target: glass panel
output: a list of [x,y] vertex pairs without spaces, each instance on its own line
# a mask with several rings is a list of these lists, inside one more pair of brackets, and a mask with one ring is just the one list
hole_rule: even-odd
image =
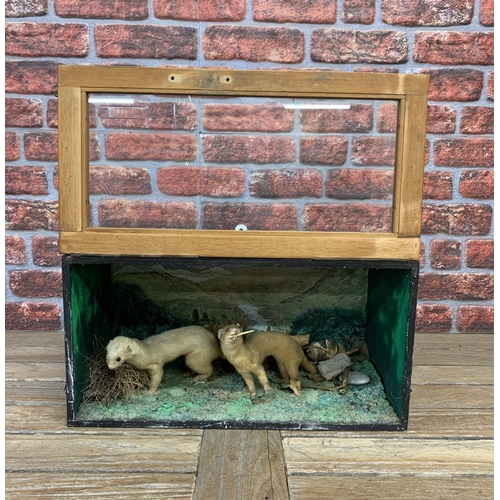
[[249,230],[391,232],[394,169],[396,152],[397,101],[251,97],[89,94],[90,225],[94,227]]

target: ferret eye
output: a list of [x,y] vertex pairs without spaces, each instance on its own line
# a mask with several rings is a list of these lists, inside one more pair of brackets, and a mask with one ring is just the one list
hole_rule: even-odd
[[229,327],[226,327],[225,331],[227,332],[225,333],[229,332]]
[[116,362],[120,362],[121,360],[121,358],[120,357],[116,357]]

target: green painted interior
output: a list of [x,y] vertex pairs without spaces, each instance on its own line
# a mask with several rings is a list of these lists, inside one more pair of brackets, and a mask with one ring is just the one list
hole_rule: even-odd
[[71,320],[73,352],[74,404],[76,414],[83,397],[83,393],[89,382],[89,365],[88,360],[95,350],[104,347],[111,338],[113,325],[112,316],[111,267],[107,265],[73,264],[70,268],[71,300]]
[[377,370],[385,387],[386,395],[401,419],[402,412],[407,336],[410,293],[410,271],[405,269],[371,269],[368,278],[368,292],[366,312],[366,340],[369,346],[371,359]]

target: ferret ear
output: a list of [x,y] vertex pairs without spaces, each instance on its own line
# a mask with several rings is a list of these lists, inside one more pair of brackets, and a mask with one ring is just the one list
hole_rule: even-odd
[[125,351],[125,354],[132,354],[132,350],[130,346],[131,345],[127,345],[127,347]]
[[235,325],[239,328],[241,328],[240,324],[238,323]]

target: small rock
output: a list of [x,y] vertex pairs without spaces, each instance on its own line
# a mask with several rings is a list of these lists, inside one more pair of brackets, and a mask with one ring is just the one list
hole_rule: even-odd
[[[361,372],[354,371],[350,371],[348,375],[348,384],[351,385],[364,385],[370,382],[370,377],[367,375]],[[342,375],[338,378],[342,381]]]
[[339,353],[329,359],[325,361],[321,361],[318,365],[318,370],[321,376],[327,380],[331,380],[333,379],[343,372],[346,367],[352,366],[352,362],[348,355],[343,353]]

